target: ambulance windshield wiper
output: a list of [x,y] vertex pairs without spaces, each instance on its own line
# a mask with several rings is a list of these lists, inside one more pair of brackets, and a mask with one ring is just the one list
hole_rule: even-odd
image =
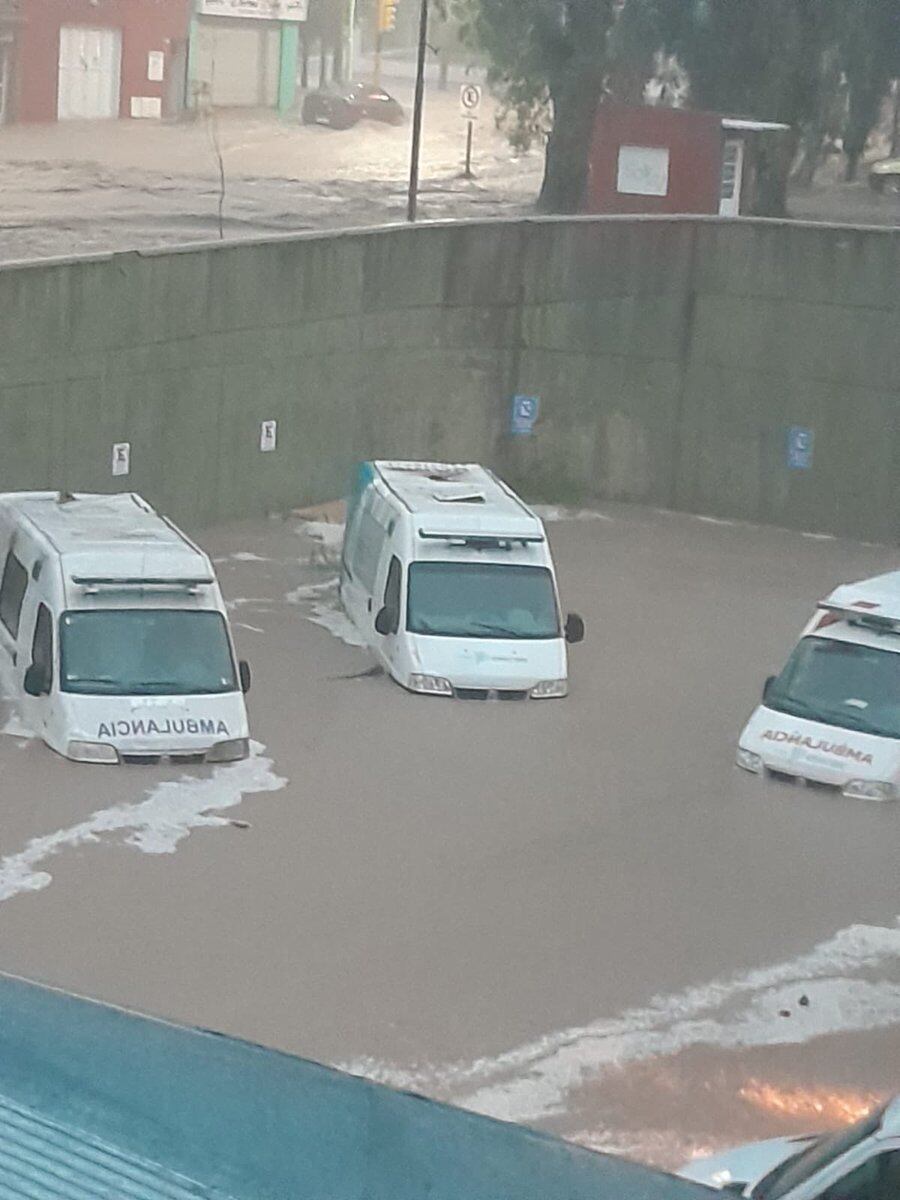
[[520,631],[514,630],[507,627],[486,622],[477,622],[472,622],[472,628],[480,630],[497,637],[511,638],[518,639],[527,636]]

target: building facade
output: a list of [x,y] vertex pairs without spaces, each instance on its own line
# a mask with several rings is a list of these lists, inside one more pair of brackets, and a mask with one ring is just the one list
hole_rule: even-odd
[[308,16],[308,0],[196,0],[191,36],[190,71],[192,96],[198,104],[220,108],[274,108],[285,115],[293,108],[296,92],[300,27]]
[[188,86],[188,44],[193,0],[18,0],[15,52],[14,112],[17,120],[34,122],[74,119],[128,118],[158,118],[175,116],[186,104]]

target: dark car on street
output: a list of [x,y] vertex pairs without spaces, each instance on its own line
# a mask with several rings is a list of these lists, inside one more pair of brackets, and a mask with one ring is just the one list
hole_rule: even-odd
[[303,124],[323,124],[335,129],[349,129],[365,119],[373,120],[393,125],[401,125],[404,120],[404,111],[398,101],[380,87],[373,85],[356,84],[341,88],[329,88],[311,92],[304,98],[301,114]]

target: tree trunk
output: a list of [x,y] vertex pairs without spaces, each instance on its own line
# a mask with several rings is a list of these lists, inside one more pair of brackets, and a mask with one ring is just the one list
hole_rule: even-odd
[[856,148],[853,148],[846,152],[846,161],[844,175],[844,181],[850,183],[855,182],[858,177],[858,167],[862,151]]
[[778,135],[761,135],[756,158],[756,183],[752,206],[752,215],[777,218],[787,217],[787,195],[788,181],[798,142],[798,135],[794,130]]
[[309,89],[309,47],[308,38],[304,35],[302,39],[301,64],[301,87],[304,91]]
[[891,135],[890,156],[893,157],[900,155],[900,80],[895,80],[892,86],[893,108],[892,130]]
[[439,90],[444,91],[448,91],[450,65],[449,56],[445,47],[440,51],[439,64]]
[[562,84],[552,96],[553,110],[553,127],[547,143],[544,178],[537,206],[541,212],[567,214],[577,213],[582,207],[587,177],[589,156],[600,97],[600,81],[593,71],[582,73]]
[[553,127],[547,145],[544,180],[538,202],[539,211],[566,214],[579,212],[583,201],[594,125],[607,67],[606,49],[609,32],[614,19],[614,0],[569,0],[561,6],[566,20],[566,38],[569,54],[549,88],[553,111]]
[[328,80],[327,69],[328,65],[327,61],[326,44],[323,36],[319,41],[319,50],[320,54],[319,67],[319,89],[325,89]]

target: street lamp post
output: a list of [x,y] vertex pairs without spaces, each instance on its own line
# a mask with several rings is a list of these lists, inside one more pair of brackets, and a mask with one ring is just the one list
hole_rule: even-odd
[[421,0],[416,84],[413,123],[407,218],[411,223],[416,221],[418,208],[419,169],[423,109],[428,26],[428,0]]

